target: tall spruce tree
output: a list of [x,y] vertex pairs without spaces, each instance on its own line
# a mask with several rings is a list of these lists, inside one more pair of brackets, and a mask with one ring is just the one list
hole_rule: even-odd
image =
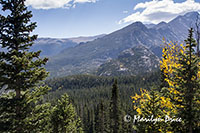
[[83,132],[81,127],[81,123],[79,118],[76,114],[75,109],[71,103],[70,104],[69,98],[67,94],[63,94],[65,95],[62,95],[61,99],[59,99],[57,105],[53,108],[51,116],[52,128],[52,133],[81,133]]
[[200,72],[199,64],[200,60],[198,56],[196,55],[195,50],[194,50],[197,44],[193,38],[193,31],[192,27],[189,31],[189,35],[187,40],[185,40],[186,44],[185,49],[186,47],[185,53],[180,53],[179,61],[180,67],[176,68],[175,69],[174,76],[170,79],[175,83],[175,88],[179,93],[173,97],[176,104],[181,106],[178,109],[178,117],[182,117],[183,121],[182,131],[185,132],[191,133],[199,128],[199,124],[200,118],[199,116],[200,112],[200,102],[199,104],[200,98],[200,79],[199,70]]
[[119,90],[117,86],[117,80],[115,80],[112,88],[112,93],[110,105],[110,132],[114,133],[118,133],[122,132],[122,121],[121,110],[120,105]]
[[107,131],[106,126],[107,123],[106,122],[108,121],[106,115],[105,104],[104,106],[103,101],[101,101],[97,106],[97,108],[95,118],[95,131],[99,133],[103,133]]
[[[41,82],[49,75],[42,66],[47,62],[47,58],[41,59],[39,57],[41,51],[35,52],[30,52],[29,49],[33,44],[33,41],[37,39],[37,35],[29,35],[36,27],[36,23],[32,23],[30,20],[32,16],[31,11],[28,11],[25,5],[25,0],[0,0],[0,3],[2,7],[2,11],[6,12],[5,15],[0,15],[0,46],[5,50],[0,52],[0,89],[4,88],[8,92],[14,92],[14,94],[8,96],[0,99],[3,104],[1,108],[1,123],[6,127],[2,129],[6,132],[26,132],[27,128],[27,123],[29,123],[28,116],[32,114],[31,111],[32,111],[31,107],[38,102],[34,101],[38,98],[34,98],[28,101],[26,98],[28,94],[32,95],[35,91],[42,90],[43,92],[39,93],[38,97],[49,89],[49,88]],[[6,122],[2,122],[4,120]]]

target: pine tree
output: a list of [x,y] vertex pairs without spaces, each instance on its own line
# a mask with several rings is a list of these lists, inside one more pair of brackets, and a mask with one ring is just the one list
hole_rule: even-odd
[[[0,3],[2,7],[2,11],[5,11],[7,15],[0,15],[0,45],[5,50],[0,52],[0,89],[4,88],[8,92],[15,92],[10,95],[1,98],[4,107],[1,106],[1,121],[5,120],[9,127],[6,127],[2,130],[8,132],[10,131],[15,132],[27,132],[27,125],[30,121],[27,119],[31,117],[32,111],[31,107],[35,105],[37,99],[34,98],[30,101],[28,101],[27,97],[32,96],[33,92],[37,92],[39,97],[50,89],[41,82],[49,75],[42,66],[46,64],[48,58],[40,59],[39,56],[41,51],[35,52],[29,52],[29,48],[33,45],[33,41],[37,39],[37,35],[29,35],[36,27],[36,23],[32,23],[30,20],[32,16],[31,11],[28,11],[26,6],[24,5],[25,0],[0,0]],[[4,125],[6,123],[0,123]],[[37,90],[42,90],[42,92]]]
[[69,102],[69,98],[67,94],[64,94],[58,102],[56,106],[53,109],[51,114],[52,132],[55,133],[68,133],[72,132],[75,133],[79,133],[83,132],[81,126],[80,120],[78,116],[76,114],[75,109],[71,103]]
[[104,106],[103,101],[102,101],[97,105],[97,109],[95,117],[96,117],[95,120],[95,131],[99,133],[103,133],[106,132],[106,123],[107,125],[106,120],[106,114],[105,110],[106,112],[105,108],[105,104]]
[[133,128],[133,124],[132,121],[126,121],[125,118],[127,118],[127,115],[133,116],[133,109],[131,108],[130,110],[128,105],[128,108],[126,104],[125,106],[125,102],[122,106],[123,108],[122,114],[123,118],[122,127],[122,132],[125,133],[133,133],[134,132]]
[[119,90],[117,86],[117,80],[115,80],[115,81],[112,88],[112,94],[110,104],[110,129],[112,133],[120,133],[122,130],[122,123],[121,125],[122,121],[121,110],[120,105]]
[[193,29],[189,29],[189,35],[187,40],[185,40],[186,44],[186,46],[185,47],[182,43],[178,49],[174,44],[169,44],[169,48],[162,53],[167,54],[167,58],[163,58],[161,62],[161,70],[162,68],[165,76],[165,80],[168,84],[167,88],[163,88],[162,91],[162,95],[168,98],[172,102],[173,106],[174,114],[171,114],[171,116],[175,116],[178,118],[182,118],[182,123],[176,123],[172,125],[174,132],[182,131],[183,132],[192,132],[199,129],[199,122],[200,120],[198,114],[199,114],[200,106],[200,94],[199,96],[200,88],[200,80],[199,82],[200,74],[200,66],[199,62],[200,62],[199,58],[196,54],[195,51],[196,43],[194,39],[193,38]]
[[175,88],[178,92],[174,99],[175,103],[175,104],[180,105],[178,109],[178,117],[182,117],[183,121],[182,131],[192,133],[195,129],[199,128],[199,124],[198,126],[200,120],[199,116],[200,112],[200,102],[199,104],[200,96],[200,82],[199,77],[200,79],[199,70],[200,72],[199,64],[200,60],[198,56],[196,54],[194,49],[197,45],[194,39],[193,38],[193,31],[192,27],[189,31],[189,35],[187,40],[185,40],[186,44],[185,49],[185,53],[180,53],[179,59],[178,63],[179,61],[180,66],[177,68],[175,68],[174,76],[170,79],[175,83]]
[[51,128],[50,120],[51,110],[51,104],[47,102],[44,102],[44,98],[43,96],[47,94],[47,91],[45,87],[38,87],[33,90],[29,91],[28,91],[26,95],[24,95],[23,104],[23,114],[27,114],[24,116],[26,116],[24,120],[25,122],[24,128],[26,129],[25,132],[30,132],[30,131],[34,132],[38,132],[49,133],[49,129]]
[[[169,115],[169,112],[166,112],[167,108],[171,108],[171,106],[172,106],[170,101],[164,97],[162,97],[158,90],[153,89],[149,91],[148,91],[141,89],[141,95],[136,94],[136,95],[132,97],[134,105],[134,109],[135,109],[137,113],[137,117],[141,118],[145,118],[150,119],[152,116],[154,119],[157,118],[165,119],[165,115]],[[137,119],[135,122],[134,129],[139,132],[149,132],[153,133],[162,132],[166,132],[170,131],[170,123],[165,123],[162,121],[157,122],[155,123],[151,121],[147,122],[143,121],[139,121],[138,123]]]

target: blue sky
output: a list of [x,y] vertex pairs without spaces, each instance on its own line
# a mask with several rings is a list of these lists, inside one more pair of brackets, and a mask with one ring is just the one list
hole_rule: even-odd
[[39,37],[43,37],[66,38],[80,36],[89,36],[101,34],[107,34],[119,29],[127,25],[136,21],[141,21],[144,23],[158,23],[162,21],[169,21],[178,15],[184,14],[190,11],[200,11],[200,0],[27,0],[26,4],[32,12],[33,16],[32,21],[36,21],[38,26],[34,32],[34,33],[39,35]]

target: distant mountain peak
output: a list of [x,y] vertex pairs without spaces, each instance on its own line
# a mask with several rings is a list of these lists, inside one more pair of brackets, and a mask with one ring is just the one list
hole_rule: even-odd
[[120,30],[124,30],[128,29],[130,32],[130,30],[141,29],[147,29],[147,28],[142,22],[136,21],[138,22],[135,22],[127,26]]
[[133,25],[144,25],[142,22],[138,21],[137,21],[132,24]]
[[159,23],[152,28],[159,29],[163,29],[167,28],[167,25],[169,25],[165,22],[163,21]]
[[168,24],[166,22],[162,21],[157,25],[161,25]]
[[195,17],[199,15],[199,13],[195,11],[193,12],[189,12],[184,15],[184,17]]
[[153,28],[156,24],[150,23],[151,24],[146,24],[144,25],[148,28]]
[[135,27],[146,27],[142,22],[138,21],[136,22],[135,22],[128,26]]

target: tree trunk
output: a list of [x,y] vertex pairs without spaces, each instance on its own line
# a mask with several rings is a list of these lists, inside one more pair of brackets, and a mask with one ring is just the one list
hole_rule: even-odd
[[193,133],[191,124],[189,128],[189,133]]
[[20,89],[16,89],[16,99],[20,99],[21,93]]

